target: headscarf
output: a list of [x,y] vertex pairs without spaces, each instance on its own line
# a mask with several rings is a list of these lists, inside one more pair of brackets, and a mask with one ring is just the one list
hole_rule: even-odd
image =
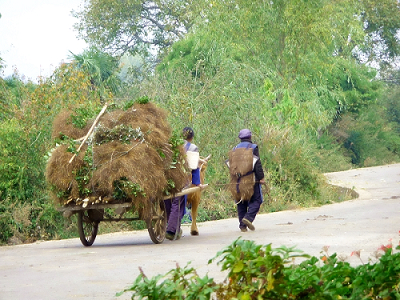
[[241,139],[251,139],[252,135],[251,131],[248,129],[244,129],[240,130],[238,137]]

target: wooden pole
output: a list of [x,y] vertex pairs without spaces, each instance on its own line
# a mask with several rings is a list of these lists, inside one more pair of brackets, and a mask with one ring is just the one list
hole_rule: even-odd
[[202,189],[206,188],[208,185],[208,184],[206,185],[201,186],[203,187],[197,186],[193,187],[184,189],[182,191],[175,194],[172,194],[168,196],[164,196],[163,200],[164,199],[165,200],[177,197],[184,195],[190,194],[201,190]]
[[[91,134],[98,122],[100,118],[104,113],[107,107],[107,105],[106,103],[96,118],[94,122],[86,135],[83,139],[83,140],[77,150],[77,152],[78,154],[80,150],[88,138]],[[70,159],[69,163],[70,163],[75,159],[76,155],[75,153],[71,159]]]

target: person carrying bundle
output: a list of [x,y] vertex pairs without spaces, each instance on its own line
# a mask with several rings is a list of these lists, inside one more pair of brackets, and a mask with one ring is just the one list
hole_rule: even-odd
[[248,129],[242,129],[239,134],[240,143],[229,152],[229,156],[228,165],[231,179],[229,188],[236,203],[239,222],[239,227],[242,232],[246,232],[247,228],[251,230],[255,230],[253,223],[263,201],[263,198],[261,188],[261,184],[265,184],[263,168],[259,156],[259,150],[258,145],[252,142],[252,132]]

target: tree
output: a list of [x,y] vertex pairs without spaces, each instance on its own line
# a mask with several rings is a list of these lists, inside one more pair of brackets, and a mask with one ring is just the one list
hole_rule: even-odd
[[92,85],[96,87],[102,99],[106,97],[107,91],[109,91],[114,94],[118,93],[121,83],[118,76],[119,67],[119,63],[117,59],[106,53],[100,51],[93,47],[88,50],[86,50],[81,54],[75,54],[71,53],[74,60],[73,63],[77,69],[87,73],[90,77]]
[[191,0],[187,1],[181,0],[157,0],[153,1],[131,0],[124,1],[112,0],[85,0],[84,8],[80,11],[75,11],[73,15],[80,20],[75,26],[82,38],[90,44],[113,54],[121,55],[128,51],[132,54],[138,52],[149,54],[150,49],[162,49],[169,46],[175,41],[183,37],[193,25],[193,21],[198,15],[196,9],[198,0]]
[[[79,20],[75,27],[88,43],[113,54],[122,54],[126,52],[140,52],[148,54],[150,49],[158,51],[167,48],[177,41],[182,39],[189,31],[197,31],[198,27],[213,25],[214,21],[221,17],[221,29],[229,29],[224,33],[235,31],[231,38],[237,37],[241,26],[250,26],[257,35],[266,30],[276,33],[283,29],[279,36],[271,37],[268,42],[279,45],[291,51],[295,55],[299,53],[296,40],[302,42],[305,37],[308,45],[315,47],[314,41],[321,40],[320,47],[324,44],[338,55],[355,55],[359,58],[387,63],[399,54],[400,46],[397,34],[400,24],[400,5],[397,0],[366,0],[358,1],[342,0],[333,2],[317,0],[307,1],[302,0],[298,1],[232,1],[228,0],[206,1],[181,0],[177,1],[166,0],[147,1],[131,0],[127,1],[107,0],[86,0],[84,8],[74,14]],[[247,16],[239,16],[247,6],[258,9]],[[258,13],[268,18],[261,19],[261,23],[256,23],[254,17]],[[286,68],[285,61],[276,66]],[[314,26],[316,21],[325,26]],[[288,39],[292,39],[293,44],[286,43]],[[241,25],[233,23],[241,19]],[[302,26],[295,26],[299,20]],[[214,27],[217,32],[223,32]],[[278,58],[272,55],[272,59]]]
[[400,26],[400,3],[396,0],[362,0],[363,11],[362,11],[361,16],[364,23],[364,28],[366,35],[365,43],[362,48],[369,61],[376,60],[383,63],[387,63],[391,60],[400,55],[400,43],[398,35]]
[[[304,0],[266,2],[262,1],[213,1],[213,9],[207,12],[207,21],[197,25],[195,32],[191,33],[184,39],[175,43],[170,49],[165,59],[158,67],[158,71],[174,75],[178,69],[188,69],[197,79],[202,76],[228,77],[232,83],[241,76],[231,74],[224,67],[240,72],[254,68],[260,73],[257,80],[258,90],[264,88],[263,103],[265,112],[273,120],[282,124],[290,124],[318,131],[329,125],[336,116],[351,107],[357,107],[356,98],[350,96],[365,94],[369,97],[361,97],[362,101],[373,101],[373,84],[363,84],[362,90],[358,90],[361,84],[370,80],[372,76],[363,76],[369,72],[360,70],[364,67],[356,63],[351,55],[355,45],[348,44],[349,36],[354,41],[360,43],[364,37],[363,24],[356,14],[360,8],[353,1],[347,0],[337,2],[322,0],[302,1]],[[249,95],[240,94],[241,101]],[[225,85],[216,85],[218,91]]]
[[[190,30],[170,47],[163,48],[162,59],[153,78],[138,87],[138,92],[150,95],[171,111],[174,126],[184,123],[199,127],[208,139],[227,142],[225,136],[231,136],[243,126],[254,128],[254,133],[263,132],[266,123],[273,123],[277,126],[290,126],[300,132],[319,136],[341,115],[349,111],[356,113],[376,101],[381,87],[375,77],[375,73],[357,59],[357,53],[371,48],[371,44],[366,43],[367,32],[365,25],[371,18],[371,13],[366,14],[367,8],[372,11],[379,9],[379,1],[369,1],[370,7],[366,7],[365,1],[343,0],[336,1],[322,0],[265,1],[229,0],[186,2],[185,11],[192,9],[198,14],[198,18],[192,17]],[[102,24],[106,24],[108,18],[104,18]],[[123,22],[116,22],[124,28]],[[392,12],[392,16],[396,16],[397,12]],[[116,40],[110,39],[110,45]]]

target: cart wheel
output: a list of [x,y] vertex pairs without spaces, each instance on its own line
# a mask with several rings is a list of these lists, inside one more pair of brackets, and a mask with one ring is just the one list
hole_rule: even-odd
[[90,214],[89,210],[85,210],[83,211],[79,211],[78,214],[78,229],[81,241],[84,246],[91,246],[93,243],[95,239],[97,234],[99,221],[95,221],[88,215]]
[[162,243],[165,238],[167,222],[167,217],[165,209],[164,201],[162,200],[152,199],[151,213],[151,217],[146,220],[148,230],[151,240],[156,244]]

